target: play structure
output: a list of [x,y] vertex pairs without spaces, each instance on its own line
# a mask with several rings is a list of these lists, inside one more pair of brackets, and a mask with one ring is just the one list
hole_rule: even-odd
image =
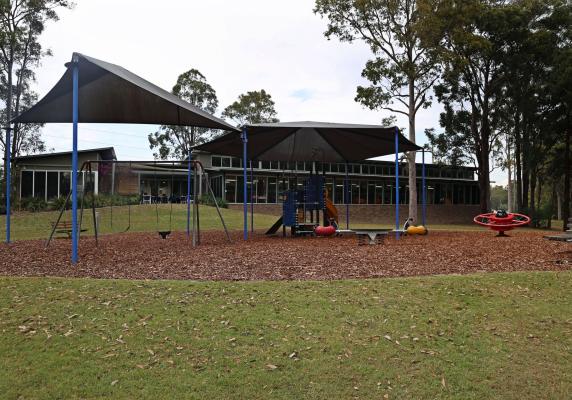
[[[303,236],[308,235],[327,236],[331,236],[335,234],[338,226],[338,211],[329,198],[325,185],[325,177],[322,175],[311,174],[308,178],[304,180],[301,190],[288,190],[283,193],[282,215],[277,221],[265,234],[270,235],[274,234],[282,227],[284,237],[286,234],[286,228],[290,228],[292,236]],[[320,217],[322,217],[322,225],[320,225]]]
[[526,215],[515,213],[508,213],[502,209],[491,213],[480,214],[474,218],[474,222],[479,225],[484,226],[498,233],[496,237],[507,237],[506,232],[529,224],[531,219]]
[[[113,193],[118,181],[125,181],[125,187],[133,186],[126,174],[116,173],[122,166],[136,176],[135,171],[149,169],[153,171],[156,186],[155,191],[151,190],[151,194],[140,192],[138,180],[135,195],[141,205],[148,204],[155,208],[156,230],[159,237],[166,240],[172,231],[173,204],[182,203],[187,205],[187,235],[192,238],[193,247],[200,244],[200,220],[197,184],[199,180],[199,170],[206,184],[207,193],[211,196],[215,207],[228,241],[232,241],[206,172],[202,164],[196,160],[184,162],[178,161],[128,161],[106,160],[104,161],[87,161],[83,163],[78,174],[80,176],[85,172],[87,177],[81,186],[78,234],[87,231],[83,227],[85,204],[90,204],[96,246],[98,245],[99,225],[96,215],[97,196],[95,192],[94,171],[98,171],[101,181],[109,184]],[[45,247],[50,245],[55,233],[67,233],[71,238],[72,228],[72,222],[61,220],[68,207],[70,198],[72,194],[70,190],[61,208],[56,221],[52,223],[52,228]],[[174,190],[174,172],[180,172],[186,174],[186,192],[177,194]],[[167,196],[159,187],[157,180],[158,169],[163,173],[170,173],[170,191]],[[131,227],[132,202],[127,202],[127,227],[121,231],[126,233]],[[169,204],[167,216],[160,216],[159,204]],[[108,204],[109,211],[110,225],[113,229],[113,201]],[[165,223],[159,222],[166,219]]]
[[[243,240],[249,240],[248,215],[250,203],[250,234],[254,233],[253,220],[254,207],[252,196],[248,197],[248,167],[254,161],[311,162],[312,168],[308,178],[303,181],[302,189],[292,188],[282,194],[283,200],[282,215],[266,233],[275,234],[282,226],[284,237],[288,226],[293,236],[316,235],[333,235],[331,228],[326,231],[320,228],[338,224],[338,211],[331,201],[324,188],[325,171],[320,175],[318,166],[330,163],[345,163],[344,197],[346,232],[353,233],[350,227],[349,163],[387,155],[395,154],[395,203],[395,232],[397,239],[401,235],[399,209],[401,202],[399,183],[400,176],[399,153],[422,151],[422,178],[421,203],[422,225],[425,225],[426,213],[425,151],[404,137],[397,127],[386,127],[375,125],[343,124],[308,121],[253,124],[242,126],[242,132],[230,132],[207,143],[197,146],[198,150],[242,159],[243,179]],[[320,225],[320,212],[324,219]]]
[[[80,170],[78,159],[78,123],[112,123],[190,126],[231,131],[239,131],[235,127],[123,68],[119,66],[78,53],[73,53],[71,61],[66,64],[66,70],[54,87],[36,104],[10,121],[10,123],[71,123],[72,150],[71,181],[71,189],[67,200],[71,199],[72,208],[71,217],[71,261],[74,265],[78,261],[79,223],[78,175]],[[10,163],[7,163],[6,202],[6,242],[10,244],[10,205],[11,181]],[[11,134],[9,125],[6,136],[7,159],[10,159],[10,146]],[[190,205],[187,214],[190,219]]]

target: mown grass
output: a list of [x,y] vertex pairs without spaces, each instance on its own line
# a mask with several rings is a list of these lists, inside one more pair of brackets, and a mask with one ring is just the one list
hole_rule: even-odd
[[519,273],[356,281],[312,282],[231,282],[139,281],[75,279],[0,278],[0,391],[2,399],[39,398],[92,398],[301,399],[395,398],[404,399],[568,399],[572,390],[572,272],[560,273]]
[[[139,205],[131,206],[130,214],[127,206],[98,208],[96,210],[99,215],[99,231],[103,234],[125,232],[129,226],[129,232],[145,232],[163,230],[182,231],[186,230],[186,204],[173,204],[171,213],[171,204],[162,204],[157,206],[153,205]],[[55,211],[34,213],[26,212],[14,213],[11,220],[11,235],[14,240],[19,240],[45,238],[49,236],[51,229],[51,223],[56,221],[59,213]],[[223,229],[222,225],[215,208],[208,206],[201,206],[199,214],[201,230]],[[241,210],[221,209],[227,227],[232,230],[243,229],[243,215]],[[276,221],[277,217],[269,215],[255,214],[255,220],[254,224],[256,228],[268,228]],[[87,229],[86,235],[93,235],[93,218],[91,209],[86,209],[84,213],[82,228]],[[0,216],[0,236],[5,237],[5,216]],[[71,211],[66,211],[62,217],[63,221],[71,221]]]

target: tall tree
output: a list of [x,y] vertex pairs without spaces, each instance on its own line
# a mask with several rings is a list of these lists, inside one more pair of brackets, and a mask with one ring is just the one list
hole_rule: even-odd
[[438,99],[444,104],[445,110],[441,119],[441,125],[445,127],[446,135],[453,134],[467,141],[466,148],[476,160],[480,191],[480,205],[483,213],[490,209],[490,183],[491,157],[498,148],[501,133],[500,122],[503,118],[501,106],[504,101],[502,94],[505,77],[502,66],[506,59],[505,54],[508,42],[505,34],[522,15],[522,8],[505,0],[467,0],[460,2],[452,0],[419,0],[422,17],[420,25],[424,42],[437,51],[444,68],[442,83],[435,89]]
[[259,91],[250,91],[245,94],[239,95],[238,100],[234,102],[223,110],[222,117],[230,119],[240,126],[247,124],[279,122],[275,108],[275,104],[269,93],[263,89]]
[[[416,116],[419,110],[430,105],[431,97],[431,88],[438,78],[439,64],[435,63],[433,54],[421,43],[416,27],[419,17],[418,0],[316,0],[315,12],[328,19],[328,28],[324,35],[330,39],[333,35],[343,41],[351,42],[355,40],[362,40],[371,48],[374,58],[367,63],[361,75],[371,82],[370,86],[357,88],[356,101],[373,110],[385,110],[404,115],[409,119],[408,135],[411,141],[416,143]],[[409,217],[417,220],[417,184],[415,158],[416,152],[408,152],[408,161],[409,189]]]
[[[208,140],[216,135],[216,131],[206,128],[168,125],[169,126],[161,126],[159,130],[148,135],[149,144],[151,149],[155,149],[154,157],[160,159],[166,159],[170,157],[181,159],[185,158],[191,150],[192,146]],[[205,76],[195,69],[180,74],[175,85],[172,90],[173,94],[201,109],[211,114],[215,113],[218,107],[218,101],[215,90],[212,87],[206,80]]]
[[[0,112],[0,116],[3,128],[8,127],[12,118],[31,106],[36,99],[36,94],[29,88],[35,79],[34,69],[38,67],[42,58],[50,54],[50,50],[44,50],[39,42],[40,35],[44,32],[46,23],[58,20],[57,9],[64,7],[71,7],[73,2],[66,0],[0,0],[0,97],[4,107]],[[31,153],[44,150],[45,145],[40,136],[39,125],[28,125],[20,126],[16,124],[12,129],[10,150],[13,158],[23,153]],[[7,150],[5,136],[0,135],[0,145],[6,156]],[[4,156],[4,171],[6,171],[8,158]]]

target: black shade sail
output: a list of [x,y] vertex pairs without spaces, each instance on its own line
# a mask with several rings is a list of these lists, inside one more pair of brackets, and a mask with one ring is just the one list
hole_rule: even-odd
[[[360,161],[371,158],[395,153],[395,133],[397,129],[373,125],[363,125],[313,122],[305,121],[303,122],[290,122],[246,125],[248,142],[247,151],[249,159],[265,161],[312,161],[335,162]],[[240,132],[231,132],[212,141],[195,147],[195,149],[216,154],[238,157],[242,158],[243,145]],[[398,138],[400,152],[421,150],[421,148],[405,138],[400,132]]]
[[[236,131],[236,128],[221,119],[217,118],[123,68],[119,66],[77,53],[73,53],[73,60],[77,60],[79,67],[79,123],[125,123],[193,126]],[[34,106],[12,120],[16,123],[72,123],[72,64],[68,62],[66,71],[55,86]]]

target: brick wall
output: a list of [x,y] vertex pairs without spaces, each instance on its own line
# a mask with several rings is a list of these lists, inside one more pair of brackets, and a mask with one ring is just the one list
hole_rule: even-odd
[[[427,224],[464,224],[471,223],[474,217],[480,213],[480,205],[427,205]],[[393,224],[395,221],[395,207],[392,205],[350,205],[349,209],[351,222],[367,223],[376,224]],[[282,204],[254,204],[255,213],[274,215],[279,216],[282,211]],[[345,223],[345,205],[337,205],[341,226]],[[401,224],[404,222],[408,211],[408,207],[404,205],[400,207],[400,216]],[[228,208],[242,210],[242,204],[230,204]],[[419,219],[421,219],[421,206],[419,206]]]

